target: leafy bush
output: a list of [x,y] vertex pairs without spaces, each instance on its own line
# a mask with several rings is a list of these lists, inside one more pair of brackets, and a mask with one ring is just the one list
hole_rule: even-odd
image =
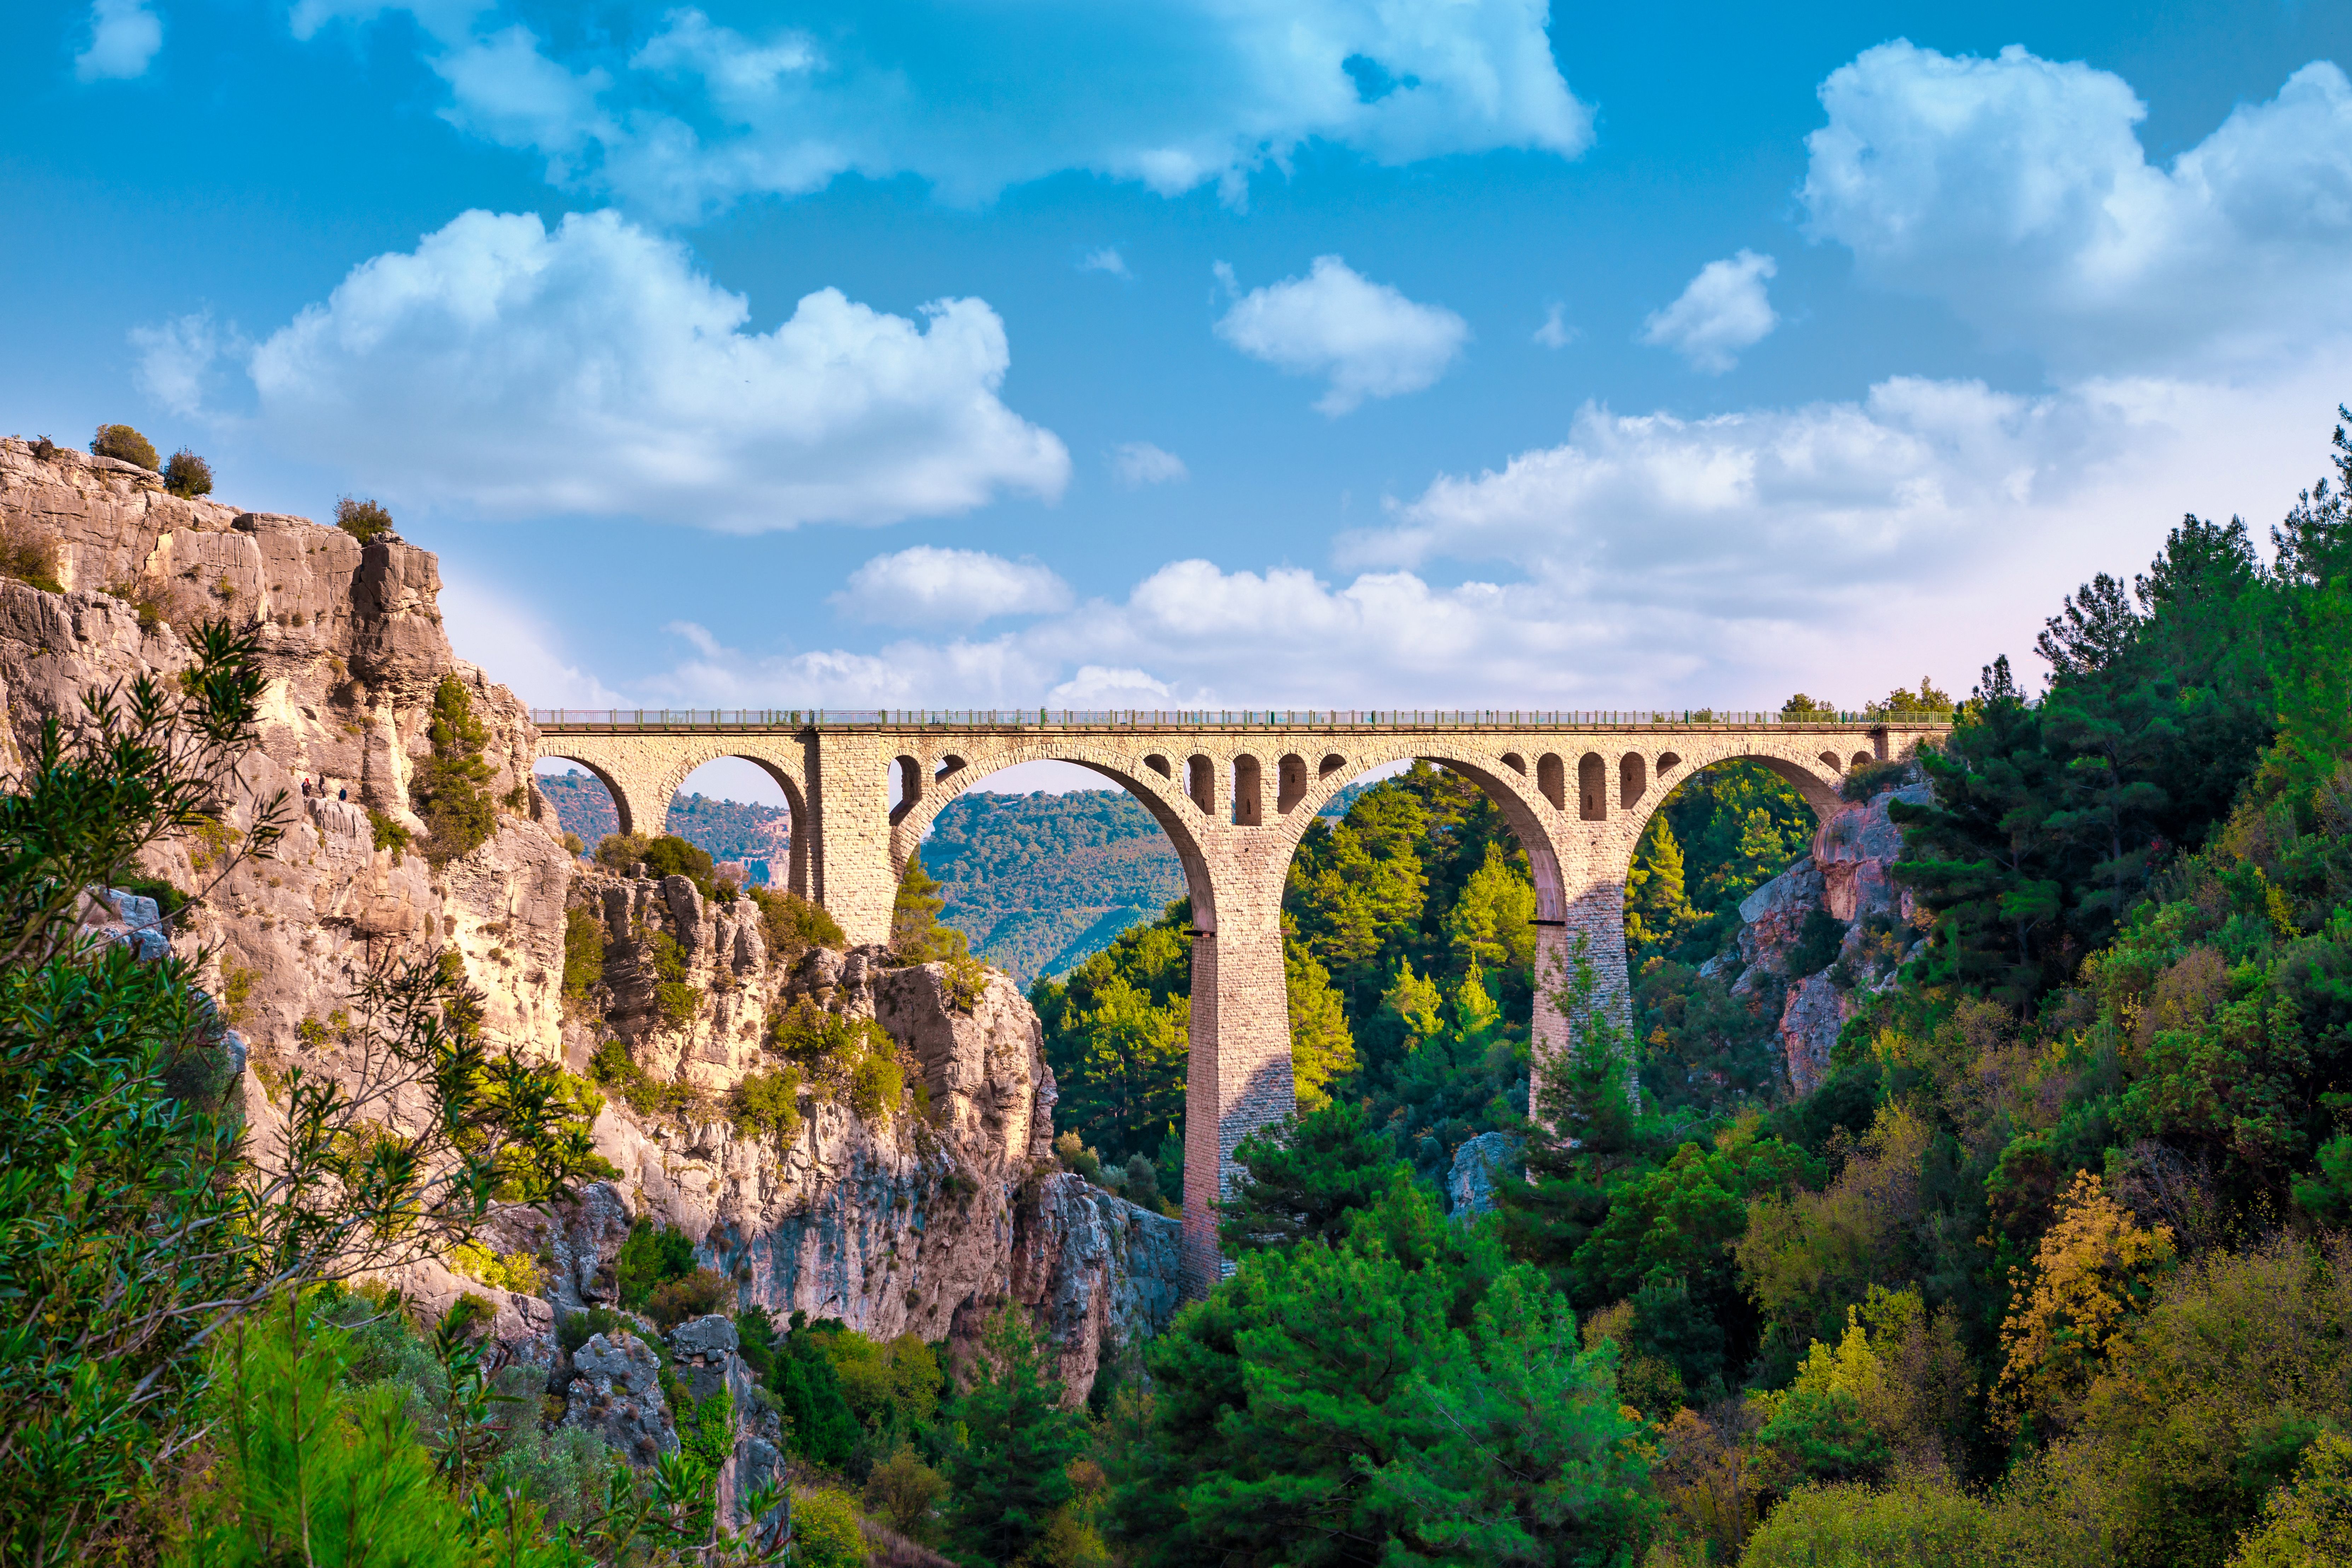
[[189,499],[212,493],[213,477],[208,462],[184,447],[173,455],[163,470],[167,491],[174,496]]
[[406,850],[412,845],[414,837],[412,830],[388,815],[373,807],[368,807],[367,813],[371,824],[373,847],[379,851],[389,849],[393,853],[394,866],[402,863]]
[[814,901],[789,891],[754,886],[749,892],[761,911],[770,951],[782,962],[791,963],[814,947],[839,951],[846,946],[846,936],[830,914]]
[[694,1243],[676,1227],[666,1225],[656,1227],[650,1220],[641,1217],[634,1221],[616,1258],[616,1282],[622,1304],[634,1310],[644,1310],[658,1287],[685,1279],[695,1271]]
[[2262,1522],[2242,1539],[2230,1568],[2313,1568],[2352,1562],[2352,1444],[2342,1434],[2331,1431],[2319,1433],[2306,1448],[2293,1485],[2276,1489],[2267,1500]]
[[795,1568],[865,1568],[867,1555],[856,1501],[848,1493],[831,1487],[795,1494],[792,1511]]
[[1881,793],[1902,787],[1916,781],[1918,775],[1917,766],[1907,760],[1891,758],[1864,763],[1853,769],[1841,781],[1839,794],[1843,800],[1855,803],[1865,802]]
[[930,1533],[937,1508],[948,1489],[945,1477],[923,1462],[910,1444],[902,1443],[884,1464],[878,1465],[869,1473],[865,1492],[866,1510],[887,1520],[895,1531],[918,1540]]
[[2014,1560],[1996,1549],[1996,1530],[1984,1505],[1965,1494],[1928,1480],[1909,1480],[1881,1487],[1856,1484],[1801,1488],[1775,1508],[1749,1539],[1740,1568],[1907,1568],[1928,1563],[1951,1568],[1990,1568]]
[[591,1059],[591,1080],[618,1095],[633,1110],[646,1116],[678,1116],[697,1108],[700,1096],[692,1084],[655,1080],[632,1058],[625,1043],[614,1038],[600,1044]]
[[1054,1147],[1055,1154],[1065,1168],[1098,1186],[1106,1184],[1103,1165],[1098,1153],[1087,1146],[1075,1131],[1064,1131],[1055,1139]]
[[490,738],[488,728],[472,714],[470,697],[464,683],[453,674],[443,676],[436,688],[428,732],[431,753],[416,766],[411,788],[423,803],[422,816],[428,828],[425,854],[436,867],[473,852],[496,832],[495,806],[487,788],[493,772],[481,754]]
[[89,446],[93,455],[123,460],[151,470],[159,469],[160,464],[155,448],[140,432],[127,425],[115,424],[100,426]]
[[62,592],[58,547],[54,535],[38,531],[28,524],[13,521],[0,530],[0,573],[49,593]]
[[45,462],[55,461],[59,449],[49,437],[43,435],[31,443],[30,451],[33,458]]
[[566,1353],[577,1352],[597,1334],[610,1335],[617,1331],[629,1328],[631,1323],[619,1313],[606,1308],[589,1308],[564,1317],[558,1325],[558,1340]]
[[647,941],[656,978],[656,994],[660,1026],[668,1031],[689,1027],[700,1007],[704,993],[687,983],[688,965],[682,948],[667,931],[653,931]]
[[478,1243],[460,1243],[451,1253],[450,1261],[457,1270],[492,1287],[524,1294],[536,1294],[544,1283],[544,1273],[537,1258],[520,1251],[501,1255]]
[[730,1096],[736,1123],[775,1137],[780,1143],[788,1142],[797,1134],[803,1120],[797,1107],[802,1078],[798,1072],[790,1068],[772,1073],[753,1071],[739,1081]]
[[696,1268],[683,1278],[666,1281],[655,1288],[646,1301],[646,1312],[665,1331],[688,1320],[719,1311],[735,1294],[727,1277],[709,1268]]
[[895,1054],[874,1051],[862,1058],[853,1070],[848,1097],[850,1105],[860,1116],[869,1120],[898,1109],[904,1090],[904,1071]]
[[648,841],[645,835],[633,833],[607,834],[599,843],[593,857],[596,864],[624,875],[632,874],[635,866],[645,860]]
[[394,530],[393,519],[387,510],[373,500],[357,500],[348,495],[338,499],[335,513],[336,525],[365,544]]
[[572,906],[567,910],[562,991],[568,1003],[585,1004],[592,988],[603,980],[605,942],[603,924],[585,907]]
[[192,897],[166,879],[142,877],[124,877],[117,879],[112,886],[132,895],[154,900],[161,912],[167,920],[193,902]]

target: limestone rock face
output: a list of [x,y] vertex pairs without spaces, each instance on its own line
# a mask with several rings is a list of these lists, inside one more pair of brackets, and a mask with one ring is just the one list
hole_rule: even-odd
[[[142,869],[201,898],[173,921],[127,889],[94,891],[80,918],[90,939],[128,943],[145,956],[214,951],[205,982],[228,1017],[256,1147],[268,1148],[281,1124],[268,1087],[288,1068],[333,1071],[336,1018],[373,961],[455,950],[483,999],[490,1048],[584,1071],[599,1044],[619,1038],[641,1071],[688,1100],[657,1117],[608,1102],[592,1135],[618,1173],[543,1215],[507,1215],[481,1240],[495,1252],[539,1258],[548,1280],[539,1295],[495,1289],[430,1260],[394,1281],[434,1312],[469,1291],[489,1300],[502,1358],[546,1367],[572,1422],[597,1426],[639,1461],[677,1445],[644,1342],[623,1331],[564,1358],[554,1336],[561,1317],[616,1302],[618,1250],[636,1219],[676,1225],[696,1241],[698,1260],[737,1283],[737,1306],[838,1318],[869,1335],[946,1338],[1007,1298],[1033,1307],[1057,1334],[1063,1370],[1081,1395],[1113,1347],[1164,1328],[1175,1307],[1175,1224],[1059,1174],[1050,1164],[1055,1091],[1034,1013],[1009,977],[990,972],[974,993],[944,965],[894,966],[884,948],[777,954],[755,903],[707,899],[688,878],[629,879],[577,861],[530,783],[539,739],[522,703],[453,652],[441,626],[436,559],[391,534],[363,545],[336,527],[164,494],[158,476],[130,464],[0,439],[0,531],[52,546],[61,594],[0,578],[0,767],[19,765],[46,718],[81,727],[83,694],[147,676],[170,682],[193,658],[179,627],[218,616],[254,628],[266,684],[257,747],[239,764],[232,827],[250,834],[264,802],[282,793],[286,834],[274,857],[220,872],[221,848],[191,839],[163,847]],[[863,1118],[834,1094],[803,1093],[800,1130],[786,1141],[732,1121],[726,1096],[748,1074],[784,1065],[770,1047],[779,1013],[801,1005],[875,1021],[894,1039],[911,1093],[899,1108]],[[394,840],[425,831],[412,791],[438,687],[454,676],[488,733],[489,793],[503,803],[489,841],[439,868]],[[733,1351],[695,1363],[736,1388],[740,1442],[725,1484],[730,1500],[774,1469],[782,1436]],[[567,1014],[561,989],[571,910],[592,915],[604,936],[604,981]]]
[[573,1354],[564,1425],[587,1427],[604,1437],[617,1452],[637,1465],[646,1464],[678,1448],[675,1425],[659,1384],[660,1363],[654,1350],[635,1334],[622,1330],[611,1335],[594,1334]]
[[1902,854],[1901,830],[1889,815],[1889,806],[1895,802],[1925,805],[1932,796],[1930,787],[1922,783],[1879,794],[1868,801],[1845,805],[1816,833],[1811,858],[1824,878],[1824,907],[1839,921],[1853,922],[1874,913],[1908,917],[1908,896],[1892,884],[1886,870]]
[[[287,832],[275,858],[218,874],[206,846],[191,840],[160,849],[144,869],[203,898],[168,933],[181,952],[216,951],[211,984],[265,1068],[301,1058],[297,1026],[330,1017],[375,956],[456,946],[486,1001],[485,1035],[495,1047],[551,1060],[559,1047],[562,917],[570,858],[538,816],[528,783],[537,741],[522,704],[451,651],[437,612],[438,569],[432,556],[388,535],[364,546],[338,528],[163,494],[159,478],[132,465],[65,449],[43,461],[21,439],[0,440],[0,529],[54,545],[62,595],[0,579],[0,764],[17,764],[47,717],[80,728],[82,694],[147,676],[171,680],[192,660],[175,625],[219,615],[255,627],[267,681],[258,748],[240,763],[231,826],[247,833],[263,801],[282,791]],[[423,832],[408,792],[416,760],[428,754],[429,703],[445,675],[461,680],[488,731],[492,795],[521,801],[483,847],[436,873],[417,852],[377,847],[377,822]]]

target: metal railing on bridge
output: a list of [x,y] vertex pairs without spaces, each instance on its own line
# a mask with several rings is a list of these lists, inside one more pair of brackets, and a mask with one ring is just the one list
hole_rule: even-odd
[[1699,709],[1616,710],[1320,710],[1304,709],[1140,710],[1056,710],[1041,708],[1016,710],[531,710],[532,721],[542,729],[579,731],[797,730],[805,728],[1136,730],[1228,728],[1431,730],[1591,730],[1595,728],[1792,725],[1847,728],[1889,725],[1938,725],[1949,722],[1949,712],[1818,711],[1792,717],[1775,712]]

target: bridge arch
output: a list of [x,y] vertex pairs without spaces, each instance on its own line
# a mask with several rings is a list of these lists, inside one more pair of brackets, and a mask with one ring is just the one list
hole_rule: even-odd
[[1173,791],[1172,781],[1160,777],[1158,755],[1139,760],[1079,742],[1034,741],[1009,746],[967,745],[952,769],[940,768],[917,798],[900,803],[891,825],[889,855],[892,876],[899,879],[937,816],[951,801],[999,773],[1025,763],[1052,760],[1082,767],[1126,792],[1148,811],[1173,847],[1185,875],[1196,929],[1215,930],[1218,889],[1199,836],[1171,795],[1190,807],[1194,803]]
[[[619,832],[625,834],[635,831],[633,825],[639,814],[639,806],[629,799],[628,791],[614,774],[597,762],[561,750],[542,748],[538,754],[538,761],[558,761],[569,763],[585,771],[604,786],[614,805]],[[587,845],[586,848],[592,852],[596,846]]]

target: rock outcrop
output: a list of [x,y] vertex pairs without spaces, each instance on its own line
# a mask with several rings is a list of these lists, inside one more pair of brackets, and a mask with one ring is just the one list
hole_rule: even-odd
[[[1887,986],[1920,936],[1911,896],[1894,883],[1889,869],[1902,855],[1901,833],[1888,809],[1895,802],[1923,804],[1931,796],[1926,784],[1907,784],[1843,806],[1816,831],[1809,854],[1742,900],[1737,945],[1708,963],[1704,972],[1718,975],[1732,972],[1731,994],[1752,1006],[1776,1009],[1780,1053],[1791,1089],[1808,1093],[1826,1077],[1838,1034],[1858,1008],[1857,994]],[[1833,922],[1836,948],[1826,958],[1812,934],[1822,918]]]
[[[288,829],[273,858],[226,867],[228,844],[185,838],[160,848],[142,871],[200,898],[171,921],[138,889],[95,890],[81,916],[92,939],[214,955],[204,977],[230,1025],[258,1142],[272,1123],[271,1085],[289,1066],[331,1072],[335,1018],[373,962],[452,950],[485,999],[484,1035],[491,1048],[584,1072],[599,1045],[618,1039],[646,1079],[680,1091],[658,1115],[612,1099],[593,1124],[594,1145],[617,1173],[543,1218],[508,1216],[484,1239],[497,1251],[539,1257],[549,1279],[539,1294],[494,1289],[433,1261],[398,1281],[427,1310],[470,1291],[490,1302],[501,1359],[545,1368],[567,1411],[640,1459],[676,1444],[648,1343],[624,1331],[563,1354],[558,1321],[614,1300],[620,1245],[640,1217],[679,1227],[746,1305],[837,1319],[877,1337],[967,1335],[1002,1300],[1024,1302],[1055,1333],[1063,1374],[1082,1395],[1107,1353],[1164,1325],[1176,1305],[1176,1224],[1061,1173],[1050,1157],[1055,1093],[1034,1015],[1009,978],[893,964],[882,948],[778,954],[755,904],[709,899],[688,878],[622,878],[576,860],[530,782],[538,739],[521,702],[452,651],[440,621],[436,558],[389,533],[364,543],[337,527],[164,494],[158,476],[131,464],[0,439],[0,534],[48,561],[41,584],[0,577],[0,768],[18,767],[45,720],[83,726],[82,695],[147,676],[173,680],[194,658],[183,628],[220,615],[253,630],[267,682],[258,747],[239,763],[230,826],[241,837],[277,795]],[[908,1075],[901,1102],[861,1115],[835,1090],[807,1088],[789,1138],[736,1122],[726,1098],[747,1073],[776,1069],[775,1019],[798,1005],[881,1027]],[[454,679],[481,724],[495,828],[477,849],[436,862],[418,851],[428,828],[411,789],[427,757],[435,696]],[[740,1436],[723,1487],[730,1500],[772,1471],[782,1439],[732,1351],[686,1353],[690,1373],[740,1383]],[[592,914],[604,936],[604,979],[584,1005],[562,997],[567,919],[574,908]]]

